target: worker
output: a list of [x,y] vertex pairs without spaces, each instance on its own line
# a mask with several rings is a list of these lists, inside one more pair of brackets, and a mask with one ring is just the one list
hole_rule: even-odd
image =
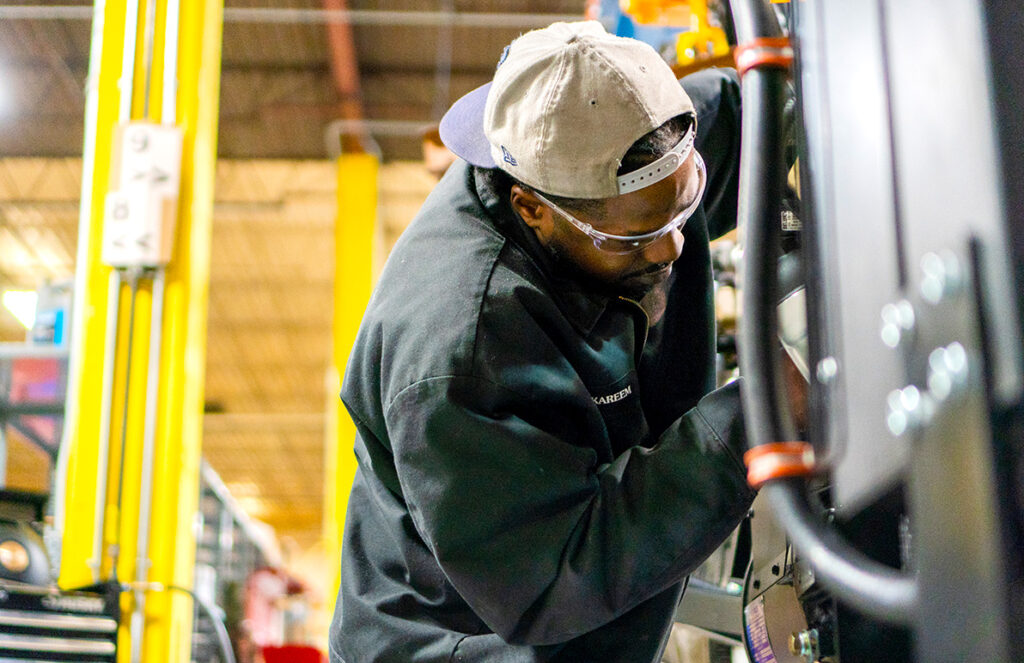
[[688,576],[740,523],[753,501],[741,459],[744,442],[737,383],[714,391],[715,337],[709,240],[736,225],[740,93],[734,71],[709,70],[679,81],[653,48],[641,42],[609,35],[598,22],[560,23],[524,34],[506,47],[491,82],[457,101],[442,120],[441,137],[458,157],[395,246],[366,311],[343,382],[342,398],[356,425],[358,468],[348,504],[341,563],[341,586],[330,636],[331,662],[658,661]]

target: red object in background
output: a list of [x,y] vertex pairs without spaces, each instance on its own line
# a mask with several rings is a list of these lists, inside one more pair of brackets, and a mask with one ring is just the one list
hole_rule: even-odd
[[[5,397],[13,406],[24,405],[52,405],[57,413],[62,409],[64,394],[64,375],[59,360],[51,358],[18,358],[11,361],[9,391]],[[38,440],[46,445],[47,452],[55,453],[60,441],[60,428],[56,415],[20,415],[20,423],[37,436]]]
[[265,663],[323,663],[327,660],[323,653],[314,647],[302,645],[286,645],[282,646],[268,646],[263,648],[262,651]]
[[280,599],[301,594],[306,590],[301,582],[280,568],[262,567],[252,572],[246,580],[245,593],[244,613],[249,632],[255,644],[262,647],[281,644],[290,639],[294,641],[300,638],[291,637],[286,633],[284,614],[281,609]]

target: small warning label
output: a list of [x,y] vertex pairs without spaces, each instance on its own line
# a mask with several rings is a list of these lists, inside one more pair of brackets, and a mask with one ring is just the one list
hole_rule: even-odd
[[745,609],[746,633],[754,663],[779,663],[774,655],[768,635],[764,611],[764,596],[759,596],[749,605]]
[[802,230],[802,222],[791,210],[782,210],[781,215],[781,227],[783,231],[789,232],[793,232]]

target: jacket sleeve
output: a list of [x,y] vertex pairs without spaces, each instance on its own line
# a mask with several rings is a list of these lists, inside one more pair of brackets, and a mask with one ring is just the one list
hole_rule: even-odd
[[710,240],[714,240],[735,228],[737,217],[741,120],[740,82],[735,70],[726,68],[717,68],[699,71],[681,79],[681,84],[693,102],[697,116],[698,130],[696,145],[708,166],[708,178],[704,203]]
[[562,642],[597,628],[677,582],[711,553],[745,516],[753,497],[737,454],[743,443],[737,383],[712,393],[670,427],[652,448],[634,447],[607,464],[598,466],[594,450],[557,437],[531,422],[520,396],[479,378],[446,377],[421,381],[404,390],[389,408],[388,424],[402,489],[416,527],[456,589],[495,633],[508,642],[537,645]]

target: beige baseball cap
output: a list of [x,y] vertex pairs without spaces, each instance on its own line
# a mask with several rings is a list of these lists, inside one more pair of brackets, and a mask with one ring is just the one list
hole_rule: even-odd
[[558,23],[522,35],[505,48],[492,81],[459,99],[440,122],[440,136],[447,147],[466,161],[485,168],[499,167],[521,182],[550,194],[578,198],[607,198],[648,186],[671,174],[692,147],[693,131],[688,140],[656,163],[624,176],[617,175],[622,156],[636,140],[676,116],[694,113],[694,106],[668,65],[651,46],[637,40],[610,35],[598,21]]

